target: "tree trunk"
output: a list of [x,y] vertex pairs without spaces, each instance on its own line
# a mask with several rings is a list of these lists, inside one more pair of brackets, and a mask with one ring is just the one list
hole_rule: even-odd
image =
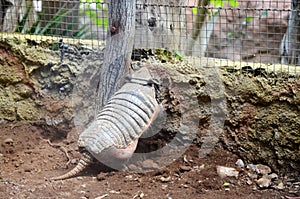
[[21,3],[22,2],[18,0],[14,1],[11,1],[1,0],[1,4],[0,7],[1,8],[0,12],[1,22],[0,31],[5,32],[13,32],[17,26],[18,22],[19,16],[22,12],[20,9]]
[[300,65],[299,52],[300,54],[300,11],[300,0],[292,0],[291,5],[291,9],[289,18],[288,27],[285,35],[284,36],[280,47],[281,61],[282,64],[291,64]]
[[[195,143],[199,145],[201,153],[207,154],[207,150],[219,145],[232,151],[245,160],[247,164],[265,163],[284,176],[284,170],[289,173],[298,172],[297,178],[299,177],[300,165],[300,152],[299,148],[300,138],[300,67],[290,67],[279,65],[270,66],[262,64],[260,71],[254,70],[258,65],[239,61],[240,66],[247,66],[247,71],[235,66],[236,62],[225,60],[218,60],[214,58],[203,59],[195,57],[186,60],[187,62],[177,64],[155,62],[155,57],[150,57],[150,64],[142,62],[135,63],[139,66],[151,66],[156,74],[155,79],[160,80],[160,97],[168,114],[166,122],[161,132],[163,136],[156,136],[142,140],[149,145],[139,145],[152,152],[154,146],[161,146],[162,141],[171,139],[180,141],[185,140],[191,140],[196,135]],[[81,53],[66,55],[63,67],[56,68],[59,64],[60,57],[56,50],[45,48],[45,43],[33,42],[38,45],[32,45],[32,37],[26,36],[14,37],[14,35],[7,34],[0,38],[0,52],[7,52],[1,54],[0,65],[0,103],[0,117],[3,122],[28,120],[32,125],[35,120],[39,126],[43,127],[51,140],[59,139],[63,135],[72,140],[76,141],[76,132],[70,129],[75,123],[77,132],[84,128],[94,114],[93,101],[88,99],[93,93],[89,86],[94,83],[95,76],[90,72],[98,69],[104,53],[93,51],[76,44],[71,39],[69,47]],[[48,37],[42,37],[42,41],[48,41],[50,47],[58,42]],[[60,89],[66,86],[71,88],[76,85],[78,93]],[[197,126],[187,125],[194,120]],[[83,60],[82,65],[78,66],[77,60]],[[76,70],[65,70],[65,68],[73,68],[77,66]],[[149,143],[153,138],[155,142]],[[67,137],[66,132],[71,132]],[[87,41],[84,45],[90,45]]]
[[105,105],[108,100],[123,83],[125,75],[129,73],[130,60],[133,44],[134,33],[135,27],[135,8],[136,4],[135,0],[124,1],[118,0],[111,0],[108,5],[109,15],[109,24],[108,37],[107,37],[104,55],[104,62],[100,72],[99,82],[99,86],[96,100],[96,111],[99,111],[103,105]]
[[[193,40],[191,41],[196,41],[198,39],[200,32],[200,31],[203,27],[203,25],[208,13],[208,10],[204,7],[208,6],[209,2],[208,0],[199,0],[198,3],[198,10],[195,22],[194,21],[194,26],[191,38]],[[186,53],[187,55],[191,55],[192,54],[192,50],[195,44],[195,42],[194,42],[188,46],[188,51]]]

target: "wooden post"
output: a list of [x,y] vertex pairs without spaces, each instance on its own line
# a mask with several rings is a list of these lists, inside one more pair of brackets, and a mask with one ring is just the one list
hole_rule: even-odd
[[99,84],[96,102],[96,111],[98,112],[106,103],[110,98],[123,83],[124,78],[129,72],[131,54],[133,46],[133,42],[135,26],[135,10],[136,4],[135,0],[110,0],[108,7],[109,26],[104,55],[104,62],[100,72]]

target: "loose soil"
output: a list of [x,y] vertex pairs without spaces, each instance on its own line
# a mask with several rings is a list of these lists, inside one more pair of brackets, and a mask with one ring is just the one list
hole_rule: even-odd
[[[239,178],[229,178],[221,179],[218,175],[216,169],[217,165],[236,167],[235,163],[238,157],[231,153],[218,147],[207,156],[201,159],[198,158],[198,147],[192,144],[184,155],[165,168],[142,174],[111,170],[103,165],[97,164],[93,165],[76,177],[62,181],[50,181],[49,178],[56,176],[65,172],[76,164],[80,156],[77,150],[76,135],[76,129],[72,129],[66,138],[57,136],[57,129],[46,128],[38,122],[10,122],[0,125],[0,139],[2,143],[1,174],[1,198],[119,198],[284,198],[284,196],[295,196],[286,190],[262,189],[258,188],[255,183],[251,184],[246,184],[246,171],[241,169]],[[64,150],[70,155],[70,163],[69,168],[65,167],[68,160]],[[229,188],[221,185],[228,181],[231,184]]]
[[[240,157],[221,146],[233,146],[225,148],[234,152],[238,141],[248,141],[244,135],[248,135],[249,126],[247,117],[257,120],[252,114],[252,104],[258,104],[261,109],[266,110],[259,118],[265,118],[266,123],[261,124],[263,135],[268,136],[266,129],[272,133],[274,128],[273,119],[268,118],[273,109],[265,107],[275,100],[266,100],[258,94],[260,90],[254,92],[252,85],[267,85],[268,87],[261,86],[263,91],[270,87],[259,79],[240,77],[246,84],[250,85],[252,93],[248,98],[255,97],[255,102],[245,103],[241,97],[241,103],[236,103],[235,98],[230,105],[235,111],[227,124],[238,124],[231,125],[232,131],[226,131],[228,136],[232,136],[232,142],[218,143],[213,151],[203,158],[198,158],[199,145],[191,145],[185,154],[166,167],[147,173],[135,173],[113,170],[99,163],[93,165],[76,177],[62,181],[49,181],[51,177],[60,175],[73,168],[81,157],[77,145],[77,129],[71,124],[72,116],[70,105],[63,99],[71,93],[73,82],[64,82],[65,79],[71,79],[84,59],[90,61],[93,66],[102,64],[93,62],[85,57],[91,51],[83,48],[72,51],[71,46],[65,54],[64,64],[59,64],[60,50],[53,50],[54,46],[49,47],[47,43],[37,43],[30,40],[14,44],[7,45],[6,41],[13,44],[13,40],[1,41],[0,78],[0,184],[0,198],[128,198],[209,198],[277,198],[300,197],[299,178],[286,177],[289,173],[277,173],[279,177],[272,184],[269,188],[263,189],[256,185],[255,180],[248,177],[249,170],[239,168],[235,164],[237,159],[246,157],[249,151],[243,151],[244,155]],[[282,110],[290,110],[290,104],[297,108],[299,96],[297,91],[299,84],[293,85],[285,89],[281,89],[274,107],[275,112],[286,113]],[[239,172],[239,177],[220,178],[216,169],[217,165],[237,168]],[[232,50],[242,51],[246,54],[259,54],[266,57],[266,62],[273,60],[262,53],[249,52],[256,43],[251,40],[247,50],[236,48]],[[222,47],[221,50],[208,50],[220,53],[213,56],[231,58],[228,54],[232,55],[239,54]],[[286,132],[293,132],[297,127],[288,124],[286,117],[297,119],[298,109],[294,108],[296,113],[290,116],[280,117],[286,120],[280,122],[290,126],[291,130]],[[298,150],[294,145],[283,153],[281,159],[289,153],[294,162],[299,156],[289,150]],[[256,163],[265,163],[274,159],[272,155],[278,155],[277,150],[272,154],[267,154],[265,150],[264,162],[252,162]],[[273,143],[277,147],[275,140],[270,133],[270,138],[263,140],[263,143]],[[254,58],[242,58],[239,60],[254,61],[261,61],[258,55]],[[297,144],[297,134],[293,134],[288,141]],[[281,190],[275,187],[281,182],[285,185]],[[248,90],[235,90],[247,96]],[[220,39],[213,35],[212,41]],[[273,47],[279,45],[278,39]],[[246,122],[239,128],[242,120]],[[249,147],[252,151],[256,144]],[[95,56],[99,62],[101,56]],[[234,77],[232,82],[239,82]],[[230,186],[223,186],[226,181]],[[256,152],[251,159],[255,160]],[[264,41],[261,37],[257,42]],[[210,48],[221,49],[214,46]],[[59,96],[55,96],[59,91]],[[57,100],[60,96],[62,100]],[[240,114],[241,118],[236,117]],[[257,38],[254,34],[253,38]]]

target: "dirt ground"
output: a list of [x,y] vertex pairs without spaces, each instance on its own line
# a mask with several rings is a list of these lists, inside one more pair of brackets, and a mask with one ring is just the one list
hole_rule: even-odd
[[[32,58],[26,55],[45,55],[45,48],[37,46],[29,40],[24,43],[20,42],[18,45],[2,43],[1,50],[3,57],[0,61],[2,67],[0,78],[0,111],[1,115],[0,124],[0,159],[1,163],[0,178],[0,198],[134,198],[224,198],[299,198],[299,179],[283,173],[277,173],[278,177],[266,188],[260,188],[257,184],[257,175],[250,170],[238,167],[235,163],[240,157],[222,148],[222,144],[218,143],[214,150],[204,158],[198,159],[199,146],[191,145],[185,154],[166,167],[147,173],[134,173],[122,171],[114,171],[99,163],[93,165],[76,177],[62,181],[50,181],[50,178],[65,173],[76,165],[81,156],[78,150],[76,128],[73,127],[71,109],[68,102],[63,100],[63,91],[67,92],[66,87],[59,87],[60,78],[66,71],[56,71],[56,66],[61,66],[59,70],[64,70],[64,65],[55,65],[59,52],[49,51],[48,55],[53,57],[42,56],[38,58]],[[223,166],[235,168],[238,172],[239,176],[221,178],[217,171],[217,166]],[[75,53],[66,54],[66,59],[81,62],[81,58]],[[155,167],[155,162],[143,161],[142,167]],[[57,89],[61,91],[60,95],[56,97]],[[36,83],[42,78],[45,82]],[[31,67],[33,72],[29,73]]]
[[[64,59],[66,64],[59,65],[59,51],[48,50],[49,46],[41,47],[29,39],[26,45],[22,42],[11,46],[3,43],[0,49],[1,58],[0,63],[0,138],[0,198],[98,198],[164,198],[168,199],[195,198],[206,198],[211,199],[222,198],[277,198],[300,199],[300,187],[299,178],[292,177],[282,173],[276,173],[278,176],[268,188],[260,188],[256,182],[257,178],[251,177],[256,174],[235,164],[240,157],[223,148],[220,142],[207,157],[199,159],[198,154],[199,146],[191,145],[185,154],[166,167],[147,173],[134,173],[109,169],[104,165],[96,163],[76,177],[62,181],[51,181],[50,178],[65,173],[76,165],[81,156],[78,150],[76,129],[70,123],[72,116],[71,112],[62,112],[67,105],[61,99],[61,104],[49,97],[52,91],[56,93],[60,92],[60,97],[67,95],[73,84],[65,83],[61,77],[69,78],[77,68],[90,52],[84,48],[66,53]],[[279,44],[281,35],[285,30],[280,30],[280,34],[273,35],[277,39],[273,42],[265,42],[270,46],[260,46],[256,44],[267,39],[267,35],[261,34],[259,38],[254,34],[247,35],[247,45],[239,45],[240,39],[234,39],[229,47],[221,47],[226,41],[227,32],[221,28],[214,31],[223,32],[224,38],[218,46],[211,46],[207,51],[218,52],[210,56],[249,61],[278,62],[277,48]],[[229,177],[221,178],[217,172],[217,166],[235,167],[239,174],[238,177]],[[154,166],[154,162],[143,162],[143,166]],[[221,39],[214,34],[211,43]],[[242,128],[234,127],[237,134],[242,132]],[[241,54],[236,52],[243,52],[244,57],[230,57]],[[260,18],[254,16],[253,24]],[[248,54],[254,54],[259,55],[248,58]],[[274,49],[271,55],[266,49]],[[42,95],[46,89],[49,95]],[[285,97],[289,101],[289,91]],[[265,20],[271,30],[269,22]],[[272,35],[272,31],[265,31]],[[241,48],[234,48],[237,44]],[[267,109],[263,105],[260,109]],[[243,20],[243,17],[234,20],[239,20]],[[238,103],[236,110],[241,106]],[[271,128],[276,128],[266,123]],[[233,137],[234,142],[237,137]],[[256,42],[252,42],[257,38]],[[95,65],[92,61],[91,65]]]
[[[119,171],[114,171],[102,165],[98,164],[93,165],[78,176],[64,181],[50,181],[49,178],[63,173],[75,165],[80,156],[77,150],[77,144],[75,139],[75,129],[71,130],[66,138],[58,139],[52,136],[57,134],[57,129],[46,128],[43,124],[36,122],[11,122],[2,124],[0,127],[2,145],[1,170],[1,198],[170,198],[263,198],[287,198],[284,196],[297,196],[287,189],[277,190],[272,188],[266,189],[260,189],[255,183],[250,183],[247,174],[247,170],[239,169],[239,178],[232,177],[220,178],[217,173],[216,166],[218,165],[238,168],[235,163],[239,157],[218,147],[208,156],[202,159],[198,159],[198,147],[193,144],[184,155],[165,168],[142,174]],[[68,159],[64,151],[68,153],[71,162],[68,169],[66,166]],[[230,183],[229,187],[223,185],[226,182]]]

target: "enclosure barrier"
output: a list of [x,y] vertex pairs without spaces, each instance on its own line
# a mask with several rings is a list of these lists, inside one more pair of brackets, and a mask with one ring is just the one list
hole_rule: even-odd
[[[219,67],[227,67],[229,72],[251,73],[264,76],[269,75],[271,70],[294,76],[299,76],[298,58],[299,54],[299,48],[296,36],[299,28],[297,18],[300,6],[292,4],[291,0],[262,1],[240,1],[236,0],[222,1],[214,0],[208,1],[186,0],[137,0],[136,11],[136,28],[134,42],[133,58],[138,60],[159,53],[161,61],[169,61],[169,55],[174,59],[191,61],[195,58],[212,62]],[[1,9],[0,14],[1,20],[0,29],[2,38],[11,37],[25,37],[37,41],[45,39],[60,40],[66,43],[85,43],[95,48],[103,46],[109,26],[107,1],[100,0],[60,1],[55,0],[47,1],[26,1],[22,0],[16,1],[1,1]]]

